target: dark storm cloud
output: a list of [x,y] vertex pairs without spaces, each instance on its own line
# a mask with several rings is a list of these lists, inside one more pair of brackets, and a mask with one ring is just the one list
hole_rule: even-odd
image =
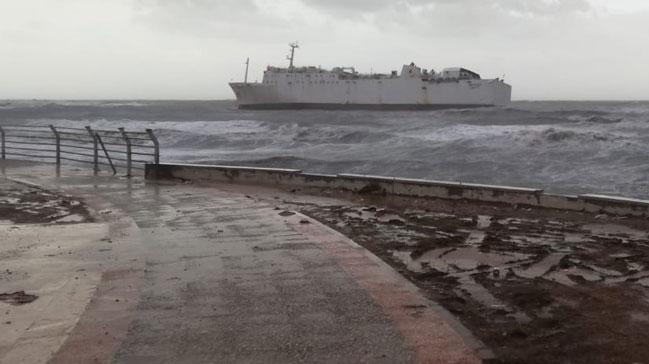
[[541,15],[564,13],[571,13],[577,11],[586,11],[591,8],[587,0],[543,0],[400,0],[396,1],[388,0],[302,0],[305,4],[327,10],[340,11],[349,11],[364,14],[378,12],[388,8],[392,10],[413,8],[424,6],[461,7],[469,11],[480,8],[490,7],[508,12],[515,12],[524,14]]
[[255,34],[259,37],[263,37],[265,33],[257,29],[275,25],[276,19],[264,16],[264,10],[260,8],[254,0],[157,0],[135,0],[134,5],[137,14],[135,18],[139,22],[152,26],[156,29],[161,31],[194,35],[199,37],[212,38],[234,37],[239,38]]
[[509,11],[513,11],[525,14],[545,15],[552,14],[568,14],[576,12],[584,12],[591,9],[590,4],[585,0],[564,0],[550,1],[528,0],[491,0],[490,2],[495,6]]
[[350,10],[371,13],[389,7],[400,7],[410,5],[425,5],[435,1],[427,0],[396,0],[398,1],[390,0],[354,0],[350,1],[344,0],[301,0],[304,4],[317,7],[324,9],[343,10]]
[[200,15],[202,17],[214,17],[219,20],[237,16],[243,14],[255,14],[259,9],[254,0],[185,0],[181,1],[177,0],[136,0],[135,2],[141,11],[150,13],[163,12],[175,12],[180,19],[184,16],[190,15],[193,17]]
[[283,6],[287,9],[302,7],[314,11],[314,16],[331,17],[326,20],[331,26],[341,21],[351,21],[358,25],[365,25],[380,31],[408,30],[415,34],[434,32],[446,36],[467,36],[476,32],[491,31],[498,33],[507,33],[514,27],[526,27],[518,36],[541,31],[535,24],[528,21],[550,17],[570,17],[580,12],[588,12],[591,8],[588,0],[295,0],[291,2],[265,2],[261,0],[136,0],[140,20],[160,30],[215,38],[233,37],[239,39],[266,39],[281,36],[290,36],[297,29],[304,26],[314,28],[313,20],[290,11],[274,12],[268,8]]
[[[569,17],[579,12],[590,11],[588,0],[302,0],[266,2],[262,0],[135,0],[139,14],[138,20],[159,30],[194,35],[200,37],[273,40],[279,36],[291,38],[297,30],[305,27],[318,31],[315,19],[305,17],[296,8],[310,9],[313,17],[318,17],[330,27],[346,21],[370,27],[380,32],[409,31],[413,34],[427,34],[432,31],[443,36],[464,36],[484,31],[492,31],[496,33],[508,33],[512,27],[527,26],[521,34],[540,31],[530,20],[548,17]],[[271,11],[273,7],[278,8],[283,6],[285,10],[280,12]]]

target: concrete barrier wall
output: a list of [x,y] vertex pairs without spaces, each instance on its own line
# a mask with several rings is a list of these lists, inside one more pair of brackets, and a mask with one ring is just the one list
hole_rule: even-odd
[[209,182],[223,182],[237,184],[249,184],[270,185],[311,188],[342,189],[359,193],[374,193],[413,197],[451,199],[501,203],[596,213],[606,213],[618,215],[649,216],[649,201],[609,196],[589,194],[576,196],[549,194],[540,189],[487,185],[378,176],[350,174],[340,174],[336,175],[304,173],[300,170],[233,166],[177,164],[147,164],[145,174],[147,179],[176,179]]

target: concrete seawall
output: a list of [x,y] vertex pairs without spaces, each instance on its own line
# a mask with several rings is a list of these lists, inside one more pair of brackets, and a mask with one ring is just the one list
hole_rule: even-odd
[[146,179],[178,179],[202,182],[223,182],[237,184],[252,184],[310,188],[341,189],[359,193],[379,193],[396,196],[478,201],[482,202],[499,203],[595,213],[605,213],[626,216],[638,216],[649,217],[649,201],[618,197],[592,194],[576,195],[561,195],[545,193],[542,189],[500,186],[378,176],[350,174],[339,174],[335,175],[306,173],[296,169],[257,168],[251,167],[214,165],[166,164],[147,164],[145,172]]

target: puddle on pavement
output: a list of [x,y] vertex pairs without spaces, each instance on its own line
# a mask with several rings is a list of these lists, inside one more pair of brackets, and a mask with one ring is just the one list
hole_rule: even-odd
[[486,233],[482,231],[470,231],[470,232],[466,240],[466,244],[470,246],[478,246],[483,243],[484,240],[486,236]]
[[579,283],[579,279],[589,282],[594,282],[601,281],[602,277],[594,273],[587,270],[575,267],[570,267],[572,268],[562,269],[558,271],[552,272],[545,276],[544,278],[561,284],[567,286],[573,286]]
[[458,278],[460,294],[462,296],[469,295],[473,299],[479,302],[484,306],[493,309],[500,309],[508,312],[512,312],[514,311],[490,293],[490,291],[480,284],[475,281],[472,277],[466,275]]
[[630,315],[631,322],[632,321],[645,323],[649,323],[649,314],[648,314],[641,312],[632,312]]
[[9,205],[17,204],[20,202],[20,198],[7,197],[3,196],[4,197],[0,197],[0,203],[5,204],[11,204]]
[[483,215],[478,215],[477,218],[477,226],[475,226],[479,229],[484,229],[488,228],[491,224],[492,217],[491,216]]
[[516,310],[495,297],[490,291],[471,277],[472,274],[476,274],[485,269],[491,270],[491,275],[505,278],[508,267],[514,264],[529,259],[531,255],[511,252],[506,253],[484,252],[475,247],[464,247],[460,248],[441,248],[430,250],[413,259],[411,252],[401,251],[392,251],[393,256],[402,261],[412,272],[424,273],[432,271],[442,272],[452,277],[456,277],[458,285],[457,292],[460,296],[470,298],[491,309],[505,311],[512,318],[522,323],[530,321],[526,314]]
[[85,217],[78,214],[72,214],[55,220],[56,223],[74,223],[83,222],[85,219]]
[[622,240],[635,239],[640,239],[649,240],[649,235],[648,233],[621,225],[611,224],[589,224],[581,227],[592,235],[603,237],[616,237],[624,239]]
[[589,239],[585,234],[581,233],[565,233],[563,236],[563,242],[566,243],[572,243],[574,244],[588,242],[594,240]]
[[525,269],[519,269],[515,270],[516,275],[524,278],[533,279],[544,275],[558,265],[562,259],[566,256],[566,254],[560,253],[554,253],[549,255],[540,261],[536,263]]
[[638,284],[639,284],[645,287],[649,288],[649,278],[646,278],[638,280]]
[[495,267],[504,266],[522,260],[528,259],[530,256],[526,254],[507,252],[509,253],[501,253],[483,252],[474,247],[464,247],[460,248],[440,248],[427,251],[420,256],[413,259],[410,253],[406,254],[397,254],[395,256],[402,260],[409,268],[420,272],[427,268],[434,269],[441,272],[448,273],[464,272],[474,270],[484,266]]
[[38,296],[30,294],[25,293],[25,291],[18,291],[11,293],[0,293],[0,301],[12,305],[22,305],[30,303],[36,300]]
[[373,207],[367,207],[365,208],[357,208],[343,214],[346,217],[350,219],[359,219],[363,221],[376,221],[382,223],[398,224],[406,222],[403,218],[397,214],[388,211],[384,209],[377,209]]

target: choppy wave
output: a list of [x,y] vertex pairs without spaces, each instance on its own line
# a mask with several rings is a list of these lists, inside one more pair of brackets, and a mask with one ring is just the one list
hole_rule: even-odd
[[347,172],[531,186],[557,192],[602,192],[649,198],[649,164],[647,160],[649,140],[649,102],[515,102],[510,107],[416,112],[334,111],[240,111],[232,101],[0,101],[0,124],[18,124],[76,126],[88,125],[97,128],[115,128],[122,126],[133,129],[153,128],[161,141],[164,160],[198,163],[220,163],[293,168],[325,173]]

